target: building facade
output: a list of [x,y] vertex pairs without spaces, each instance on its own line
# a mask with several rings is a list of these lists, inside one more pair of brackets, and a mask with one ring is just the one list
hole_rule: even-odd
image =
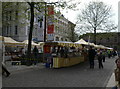
[[[120,32],[111,32],[109,33],[97,33],[96,38],[96,44],[103,45],[109,47],[116,48],[114,49],[119,49],[120,47]],[[94,42],[93,37],[93,33],[89,33],[85,34],[79,37],[82,38],[87,41],[89,40],[89,42],[93,43]]]
[[[29,10],[26,10],[29,8],[28,4],[23,2],[24,3],[20,2],[21,3],[17,2],[4,2],[2,5],[3,9],[4,7],[2,14],[2,18],[3,16],[2,21],[3,25],[2,26],[3,33],[2,34],[3,36],[7,36],[12,38],[18,41],[23,41],[28,39],[29,30],[30,26],[30,15]],[[35,15],[34,21],[33,36],[33,40],[35,39],[39,41],[40,40],[40,36],[39,34],[43,28],[44,21],[42,21],[42,22],[37,19],[42,19],[44,20],[43,14],[42,16],[40,15]],[[36,11],[35,9],[35,13],[38,13],[37,9]],[[6,3],[9,6],[7,7],[6,8]]]
[[[7,36],[12,38],[16,40],[17,41],[21,41],[28,40],[29,31],[30,27],[30,16],[29,5],[27,3],[23,2],[4,2],[2,5],[3,10],[2,15],[3,19],[2,17],[2,24],[3,22],[2,28],[3,32],[2,34],[3,36]],[[48,30],[48,24],[46,24],[46,41],[49,41],[49,38],[52,37],[54,38],[50,41],[70,41],[70,38],[69,40],[68,36],[70,33],[71,29],[75,29],[73,28],[69,28],[69,25],[73,23],[72,22],[70,23],[69,24],[69,20],[64,17],[63,15],[59,14],[59,15],[54,14],[53,18],[54,20],[53,22],[54,26],[54,30],[53,34],[49,34],[49,36],[47,32]],[[45,23],[45,11],[40,12],[35,9],[34,26],[33,30],[32,39],[34,41],[44,41],[44,37]],[[46,22],[48,22],[50,20],[48,16]],[[7,7],[5,6],[8,5]]]
[[54,24],[55,28],[55,32],[54,41],[70,41],[68,38],[68,31],[69,33],[68,29],[69,31],[68,26],[68,20],[62,15],[56,15],[54,16],[55,22]]
[[68,23],[68,30],[69,28],[68,35],[69,33],[68,38],[71,39],[69,40],[73,42],[78,41],[78,36],[75,32],[75,28],[76,24],[73,24],[70,20]]

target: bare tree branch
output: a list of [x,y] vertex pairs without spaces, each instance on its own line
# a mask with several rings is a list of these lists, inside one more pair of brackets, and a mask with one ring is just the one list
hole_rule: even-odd
[[86,4],[86,8],[82,10],[83,11],[79,14],[77,24],[81,23],[80,24],[82,25],[80,25],[81,27],[77,29],[77,31],[84,32],[88,31],[90,32],[94,32],[94,36],[95,34],[94,39],[95,37],[94,41],[96,41],[96,32],[103,31],[111,31],[116,29],[118,27],[109,19],[112,17],[111,6],[106,5],[102,2],[90,2],[87,6]]

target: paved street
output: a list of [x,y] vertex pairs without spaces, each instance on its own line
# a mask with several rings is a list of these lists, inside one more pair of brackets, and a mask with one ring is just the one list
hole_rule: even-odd
[[112,74],[115,67],[115,58],[110,58],[112,59],[106,59],[106,62],[104,64],[104,69],[99,69],[98,66],[97,60],[95,60],[95,69],[89,69],[89,65],[88,62],[82,63],[78,65],[77,65],[67,68],[54,69],[44,68],[37,67],[28,69],[21,71],[12,72],[11,76],[7,78],[5,77],[3,77],[3,87],[105,87],[107,85],[108,81]]

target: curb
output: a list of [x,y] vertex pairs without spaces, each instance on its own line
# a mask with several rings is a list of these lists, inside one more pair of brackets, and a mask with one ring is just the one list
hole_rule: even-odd
[[116,86],[115,78],[115,74],[113,72],[108,82],[106,87],[112,87]]

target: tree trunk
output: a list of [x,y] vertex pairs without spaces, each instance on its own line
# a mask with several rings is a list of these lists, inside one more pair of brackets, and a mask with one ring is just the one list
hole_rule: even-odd
[[31,47],[32,35],[34,22],[34,2],[31,2],[30,5],[31,16],[30,23],[30,28],[29,32],[28,43],[27,56],[29,58],[31,58]]
[[94,44],[96,44],[96,28],[94,28]]

